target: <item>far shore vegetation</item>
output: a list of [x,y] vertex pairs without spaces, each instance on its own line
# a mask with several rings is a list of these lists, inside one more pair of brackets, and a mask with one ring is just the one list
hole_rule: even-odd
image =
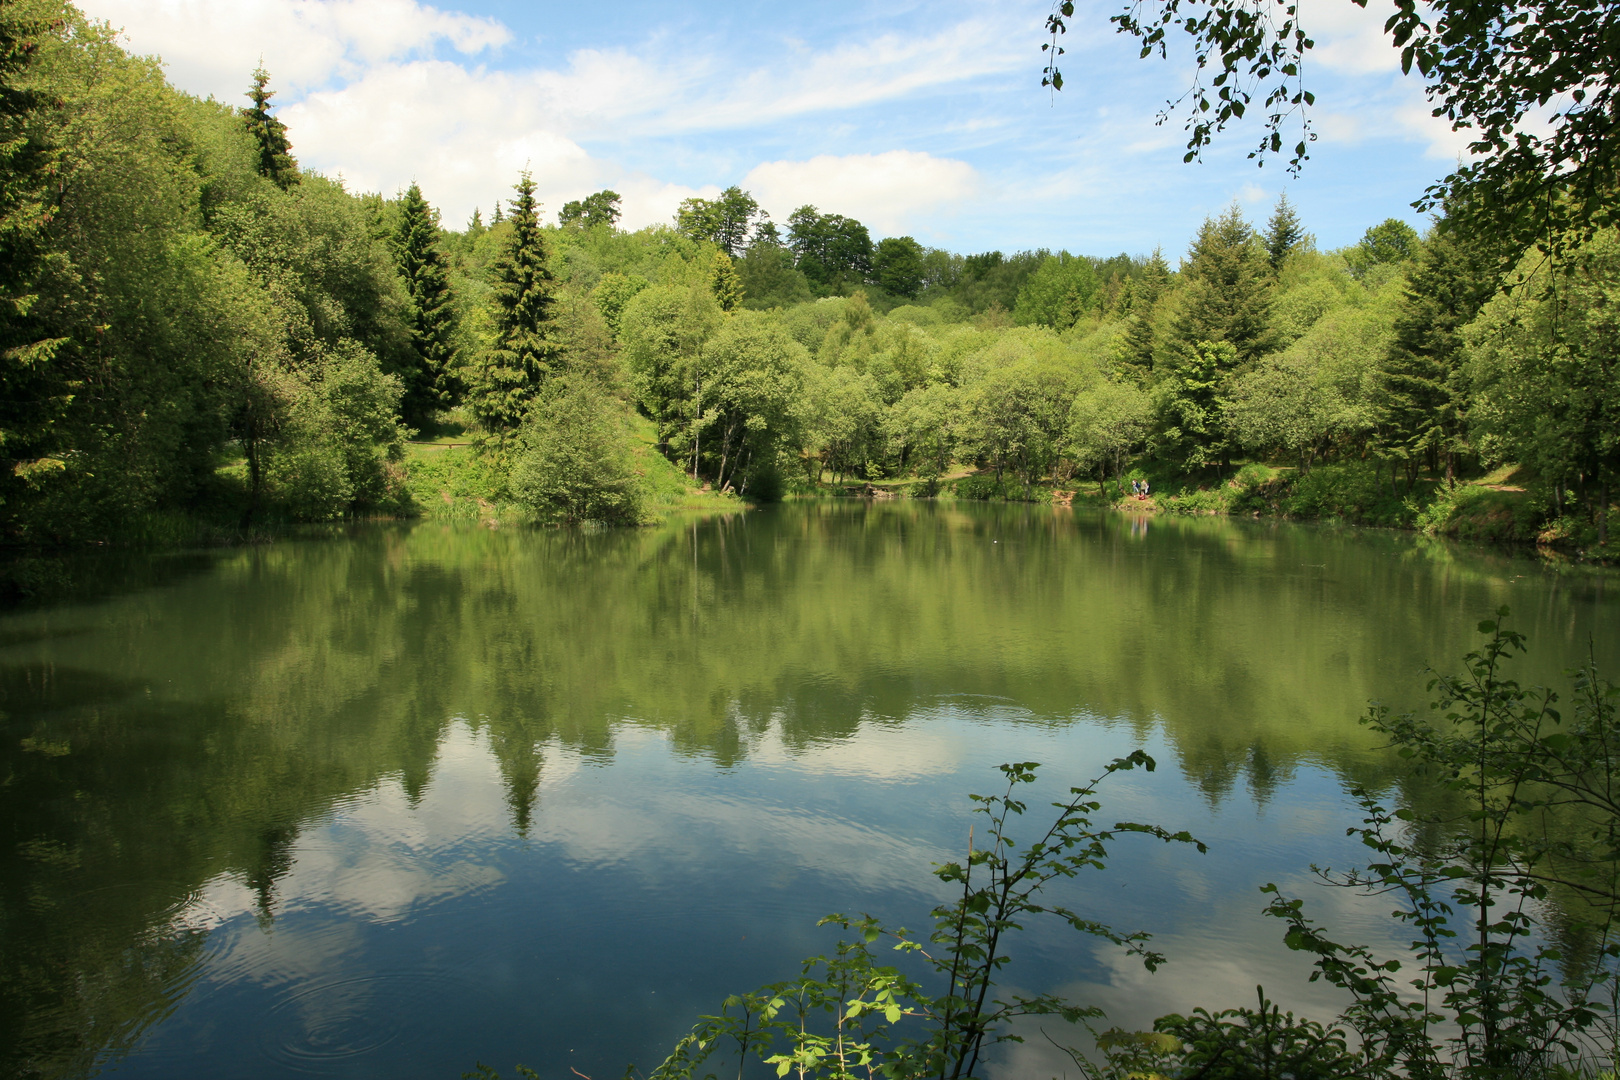
[[284,524],[420,515],[473,521],[638,524],[672,511],[826,495],[1025,500],[1155,511],[1325,518],[1608,556],[1620,387],[1613,374],[1620,247],[1612,227],[1560,233],[1556,261],[1536,246],[1510,251],[1443,205],[1422,235],[1397,219],[1374,223],[1352,247],[1322,251],[1285,197],[1253,222],[1236,206],[1204,222],[1184,253],[1074,254],[1084,237],[1029,251],[958,254],[882,236],[832,208],[796,207],[779,223],[743,189],[685,202],[669,224],[625,231],[612,190],[545,209],[527,175],[490,180],[507,194],[463,223],[446,223],[416,183],[397,193],[362,193],[299,166],[267,72],[244,73],[245,106],[197,99],[169,87],[156,60],[128,55],[110,29],[53,0],[0,4],[0,125],[8,152],[0,166],[0,539],[14,547],[171,544],[250,537]]

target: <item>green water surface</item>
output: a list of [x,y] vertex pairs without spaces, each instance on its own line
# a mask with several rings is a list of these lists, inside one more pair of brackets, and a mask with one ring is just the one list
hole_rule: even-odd
[[[1071,902],[1126,929],[1149,929],[1172,963],[1156,975],[1057,928],[1031,927],[1008,978],[1026,988],[1065,988],[1134,1024],[1171,1009],[1248,1003],[1256,982],[1307,1009],[1334,1006],[1258,913],[1264,880],[1308,892],[1307,863],[1349,860],[1347,783],[1406,783],[1356,720],[1370,698],[1421,707],[1425,664],[1454,668],[1481,618],[1506,603],[1534,646],[1518,677],[1545,683],[1593,649],[1608,672],[1620,673],[1613,577],[1393,534],[1239,521],[1093,516],[1045,507],[848,503],[791,506],[632,531],[579,532],[380,525],[255,548],[137,560],[85,571],[81,596],[0,615],[0,1076],[31,1077],[457,1076],[481,1059],[504,1070],[522,1060],[548,1076],[618,1076],[631,1060],[645,1066],[726,993],[796,973],[796,959],[834,943],[813,921],[830,910],[869,911],[916,928],[943,895],[927,868],[965,848],[970,792],[994,789],[998,762],[1042,760],[1054,792],[1137,746],[1159,757],[1159,771],[1119,778],[1104,814],[1192,829],[1211,853],[1122,845],[1107,873],[1073,884]],[[1320,913],[1371,937],[1386,933],[1376,904],[1310,893]],[[1059,1067],[1037,1037],[999,1059],[1000,1076]]]

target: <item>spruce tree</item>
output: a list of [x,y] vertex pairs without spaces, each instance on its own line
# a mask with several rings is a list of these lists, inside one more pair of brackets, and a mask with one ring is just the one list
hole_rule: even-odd
[[554,277],[548,265],[547,245],[538,221],[532,177],[526,170],[515,187],[518,197],[510,206],[509,227],[491,271],[496,339],[475,370],[468,396],[475,416],[489,434],[502,438],[519,427],[529,406],[557,362],[560,350],[553,334]]
[[423,430],[432,422],[435,411],[453,403],[453,318],[447,262],[439,247],[440,232],[436,213],[423,197],[418,184],[413,181],[400,202],[393,245],[398,267],[411,300],[410,329],[414,363],[411,370],[403,373],[406,391],[401,402],[401,415],[407,425]]
[[17,85],[35,53],[37,39],[49,26],[10,3],[0,3],[0,501],[5,517],[13,519],[26,492],[46,483],[51,473],[63,470],[56,424],[71,400],[71,385],[61,369],[63,338],[51,337],[35,312],[50,209],[46,181],[57,154],[35,134],[34,114],[49,103],[41,93]]
[[723,311],[732,312],[741,307],[744,296],[744,288],[730,256],[723,249],[716,249],[710,272],[710,287]]
[[1271,276],[1265,250],[1235,205],[1218,219],[1206,219],[1195,241],[1185,274],[1187,284],[1182,311],[1176,327],[1176,347],[1184,359],[1196,353],[1202,343],[1230,343],[1238,365],[1246,365],[1267,351],[1269,297]]
[[1285,192],[1279,197],[1264,238],[1268,260],[1274,272],[1279,271],[1288,256],[1301,249],[1306,239],[1306,234]]
[[258,172],[285,189],[299,181],[298,163],[293,159],[285,125],[269,112],[269,103],[275,92],[267,90],[270,74],[261,66],[253,72],[253,85],[247,95],[253,103],[251,108],[240,111],[259,147]]
[[1414,468],[1422,458],[1443,455],[1448,475],[1454,473],[1457,455],[1464,450],[1468,392],[1462,367],[1463,351],[1462,329],[1494,294],[1498,285],[1497,263],[1482,246],[1460,235],[1451,221],[1443,219],[1436,225],[1412,270],[1394,325],[1395,336],[1380,372],[1380,448],[1391,457],[1407,461]]
[[1161,250],[1156,248],[1152,256],[1138,277],[1129,284],[1131,312],[1119,350],[1119,357],[1128,377],[1137,384],[1144,385],[1149,381],[1157,344],[1156,329],[1157,306],[1169,284],[1170,272]]

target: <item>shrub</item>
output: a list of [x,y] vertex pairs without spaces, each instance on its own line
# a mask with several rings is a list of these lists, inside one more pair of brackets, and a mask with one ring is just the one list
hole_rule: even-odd
[[553,379],[531,409],[521,433],[521,448],[509,482],[515,498],[542,519],[573,523],[588,521],[619,525],[640,524],[646,517],[646,492],[635,470],[630,437],[621,405],[587,376],[567,375]]
[[1391,489],[1387,476],[1375,463],[1353,461],[1318,466],[1296,480],[1292,494],[1282,502],[1285,511],[1296,516],[1341,518],[1352,522],[1383,525],[1410,525],[1414,517],[1414,509]]

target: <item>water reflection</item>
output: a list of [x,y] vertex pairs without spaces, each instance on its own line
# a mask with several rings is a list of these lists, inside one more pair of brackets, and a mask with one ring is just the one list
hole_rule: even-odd
[[[141,1041],[120,1069],[131,1075],[259,1075],[439,1068],[454,1076],[476,1057],[562,1062],[592,1046],[621,1066],[612,1032],[638,1031],[653,1047],[725,991],[786,973],[798,956],[826,946],[808,924],[832,908],[927,910],[930,864],[961,846],[964,792],[988,788],[994,762],[1032,757],[1077,773],[1138,744],[1153,746],[1181,773],[1122,789],[1109,812],[1194,825],[1238,854],[1228,862],[1124,856],[1117,891],[1086,900],[1129,921],[1151,912],[1196,959],[1175,988],[1235,986],[1197,943],[1253,936],[1243,969],[1289,961],[1251,911],[1257,875],[1287,873],[1342,839],[1342,782],[1398,783],[1354,719],[1369,697],[1417,705],[1424,663],[1454,664],[1482,613],[1508,602],[1536,648],[1522,681],[1549,681],[1614,620],[1605,577],[1385,534],[1023,508],[837,504],[798,507],[631,533],[483,532],[422,525],[189,558],[125,591],[0,618],[0,1071],[23,1076],[79,1076]],[[1137,986],[1099,959],[1097,986]],[[1613,636],[1601,636],[1599,660],[1616,671]]]

